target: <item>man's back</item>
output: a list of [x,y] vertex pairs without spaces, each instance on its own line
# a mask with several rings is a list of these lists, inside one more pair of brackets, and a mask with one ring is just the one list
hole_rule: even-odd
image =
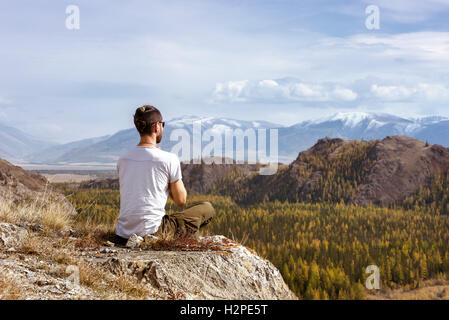
[[162,219],[165,214],[165,206],[169,192],[168,188],[170,183],[174,182],[182,178],[180,163],[178,158],[175,154],[163,151],[157,148],[149,147],[136,146],[118,159],[117,167],[120,185],[120,214],[117,222],[116,233],[122,237],[127,238],[134,233],[140,235],[151,234],[157,231]]

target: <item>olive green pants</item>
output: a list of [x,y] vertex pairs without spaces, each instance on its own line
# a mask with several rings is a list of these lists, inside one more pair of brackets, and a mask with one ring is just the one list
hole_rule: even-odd
[[199,236],[199,230],[211,221],[215,214],[215,210],[210,202],[197,202],[190,205],[182,211],[169,215],[165,215],[162,220],[161,224],[156,233],[152,234],[158,237],[166,239],[177,237]]

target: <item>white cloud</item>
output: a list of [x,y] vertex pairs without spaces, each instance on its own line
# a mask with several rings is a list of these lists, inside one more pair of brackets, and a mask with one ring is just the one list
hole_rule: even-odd
[[246,101],[246,98],[242,96],[242,92],[249,80],[243,80],[241,81],[229,81],[225,83],[217,83],[213,95],[214,99],[218,101],[243,102]]
[[322,101],[326,99],[326,92],[324,92],[324,88],[322,86],[310,84],[301,83],[297,83],[292,85],[291,96],[294,98],[308,100],[314,100]]
[[276,81],[272,80],[263,80],[259,82],[259,86],[262,87],[271,88],[275,88],[279,87],[279,85]]
[[333,93],[335,97],[339,98],[340,100],[347,101],[352,101],[357,99],[358,95],[353,91],[349,89],[340,87],[337,87],[334,91]]
[[247,80],[217,83],[212,96],[212,102],[241,103],[269,103],[276,104],[283,103],[302,102],[329,103],[335,103],[341,106],[355,106],[354,102],[380,105],[386,102],[399,102],[425,104],[429,102],[443,104],[449,101],[449,88],[440,83],[421,82],[416,84],[410,83],[406,84],[379,79],[358,80],[348,84],[332,82],[312,83],[302,81],[291,78],[253,81]]
[[375,98],[385,101],[400,101],[404,100],[427,101],[447,101],[449,97],[449,88],[439,84],[420,83],[413,87],[408,87],[400,85],[398,86],[385,86],[374,84],[371,87],[371,92]]
[[371,87],[371,92],[374,96],[375,97],[381,100],[402,100],[410,98],[416,91],[414,90],[416,89],[410,89],[403,86],[382,86],[375,84],[374,83]]
[[[3,41],[4,58],[0,62],[3,78],[0,85],[14,100],[14,106],[21,110],[26,108],[40,122],[52,122],[71,121],[76,128],[81,122],[94,136],[100,126],[112,132],[110,120],[87,125],[81,120],[83,113],[88,114],[86,122],[101,116],[112,109],[118,110],[114,127],[128,126],[128,110],[123,110],[146,99],[165,110],[167,117],[176,116],[187,109],[196,114],[209,114],[220,113],[248,119],[272,117],[272,108],[264,103],[278,105],[277,111],[287,123],[295,114],[306,115],[306,108],[318,113],[324,104],[330,108],[352,108],[363,105],[378,109],[390,102],[407,113],[411,102],[424,106],[426,101],[432,101],[436,111],[447,112],[447,88],[443,85],[449,82],[449,32],[436,32],[444,27],[444,9],[449,0],[365,0],[366,4],[378,4],[381,11],[381,30],[374,32],[363,30],[358,35],[344,36],[363,27],[364,13],[358,1],[350,7],[357,19],[342,22],[334,9],[342,5],[329,1],[326,5],[312,6],[302,12],[288,11],[286,15],[279,15],[281,4],[257,4],[250,2],[236,6],[221,2],[195,2],[188,6],[181,2],[175,1],[169,5],[161,1],[142,2],[142,9],[137,11],[134,1],[119,6],[107,4],[108,10],[104,11],[104,5],[92,5],[80,33],[70,35],[64,28],[54,28],[59,18],[58,7],[48,5],[45,9],[35,4],[28,6],[30,17],[24,16],[22,7],[10,5],[3,24],[12,26],[31,17],[39,28],[4,28],[0,31]],[[85,88],[86,80],[93,83],[117,82],[149,89],[147,93],[136,95],[111,88],[93,91],[92,96],[87,96]],[[439,18],[427,25],[418,23],[410,27],[387,23],[389,18],[405,21],[433,18]],[[298,13],[319,18],[322,11],[332,12],[328,19],[305,22]],[[370,77],[377,79],[360,88],[352,82]],[[223,104],[209,105],[205,103],[215,85],[212,100]],[[246,103],[247,108],[228,108],[228,103]],[[283,76],[300,77],[301,81],[281,81]],[[58,113],[62,101],[72,107]],[[124,99],[111,99],[110,94],[120,94]],[[77,109],[82,105],[93,109],[88,111]],[[72,130],[74,136],[86,130]],[[115,19],[119,9],[121,19]],[[428,30],[428,32],[409,32],[417,30]],[[74,93],[66,94],[72,87]]]
[[429,100],[437,100],[448,101],[449,99],[449,88],[441,84],[434,84],[420,83],[417,87],[417,93],[423,98]]
[[216,102],[220,101],[231,102],[253,102],[276,103],[284,103],[306,101],[322,102],[343,101],[352,101],[357,99],[357,93],[348,88],[342,87],[341,85],[325,83],[325,84],[308,83],[301,81],[296,81],[281,79],[277,80],[269,80],[251,81],[247,80],[237,81],[230,81],[216,84],[212,99]]

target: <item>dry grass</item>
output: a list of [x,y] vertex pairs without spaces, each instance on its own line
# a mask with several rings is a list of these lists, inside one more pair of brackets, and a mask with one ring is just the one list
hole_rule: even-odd
[[93,237],[97,243],[102,243],[107,240],[110,240],[115,234],[115,227],[107,225],[99,224],[95,224],[91,222],[87,221],[88,222],[82,221],[75,221],[72,226],[76,231],[78,236]]
[[147,286],[139,282],[135,278],[126,275],[114,276],[109,272],[87,262],[80,260],[75,265],[79,268],[80,284],[88,287],[102,294],[102,299],[114,299],[117,295],[121,295],[127,299],[145,299],[149,297],[151,293]]
[[0,300],[22,300],[26,297],[26,293],[22,291],[22,289],[15,283],[6,278],[3,274],[0,274]]
[[36,246],[36,241],[37,237],[34,236],[29,234],[24,240],[21,249],[20,247],[20,252],[24,253],[25,254],[37,254],[38,252]]
[[46,228],[59,231],[65,228],[69,228],[72,222],[72,219],[65,206],[62,202],[46,199],[45,200],[45,194],[42,199],[37,199],[29,203],[23,202],[17,203],[9,198],[0,198],[0,220],[3,221],[17,224],[25,222],[33,224],[39,224]]
[[[80,252],[98,250],[100,244],[115,234],[113,226],[95,224],[88,221],[79,221],[67,211],[66,204],[51,197],[50,193],[43,192],[39,197],[30,201],[17,202],[11,197],[0,197],[0,221],[16,224],[28,223],[42,227],[42,232],[31,232],[25,239],[21,248],[17,248],[19,254],[31,256],[35,256],[38,261],[44,261],[36,268],[43,269],[51,276],[66,279],[70,275],[66,273],[67,267],[71,265],[78,267],[80,285],[89,288],[95,292],[98,299],[153,299],[159,297],[149,287],[134,277],[127,275],[115,275],[103,268],[80,257]],[[21,290],[20,285],[14,284],[0,273],[0,299],[24,299],[27,294]],[[67,236],[61,237],[56,231],[65,231],[73,229],[76,234],[76,240]],[[49,267],[54,264],[57,267]]]
[[67,278],[66,270],[67,266],[72,265],[77,267],[79,271],[79,275],[80,285],[87,287],[93,290],[103,299],[115,299],[119,298],[126,299],[142,299],[151,298],[152,294],[147,286],[133,277],[125,275],[118,276],[112,275],[109,271],[76,256],[80,252],[77,248],[78,240],[60,239],[52,239],[51,237],[35,236],[31,235],[26,238],[22,247],[19,252],[23,254],[33,254],[49,264],[57,264],[58,268],[51,270],[45,270],[56,277]]
[[249,237],[248,233],[245,232],[242,237],[243,238],[239,239],[235,236],[234,235],[231,229],[229,229],[229,232],[231,236],[231,240],[240,244],[243,246],[245,246],[246,242],[248,241]]
[[216,251],[223,251],[223,245],[215,242],[211,239],[207,238],[181,237],[171,238],[162,238],[155,240],[149,238],[145,236],[143,241],[139,246],[144,249],[149,249],[159,251],[209,251],[207,250]]
[[138,299],[144,299],[150,295],[151,294],[147,287],[144,285],[140,283],[136,283],[135,279],[129,276],[122,275],[117,277],[117,279],[113,284],[115,289],[126,294],[128,296]]
[[54,231],[66,231],[72,229],[76,230],[78,236],[92,236],[99,243],[109,240],[115,231],[113,226],[99,224],[88,221],[79,221],[67,211],[66,204],[59,200],[53,200],[49,194],[43,193],[40,198],[27,202],[17,202],[7,197],[0,197],[0,221],[16,224],[21,224],[25,222],[35,225],[40,225],[46,235],[50,235]]
[[430,279],[422,282],[420,288],[412,289],[405,288],[393,289],[386,289],[374,294],[369,294],[366,299],[373,300],[377,300],[375,299],[384,300],[441,300],[439,299],[449,300],[449,281],[445,279]]

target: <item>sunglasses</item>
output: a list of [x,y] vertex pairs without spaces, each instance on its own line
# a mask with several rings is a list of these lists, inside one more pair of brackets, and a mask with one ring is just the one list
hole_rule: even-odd
[[157,122],[151,123],[151,125],[159,123],[161,123],[163,128],[165,127],[165,122],[161,121]]

